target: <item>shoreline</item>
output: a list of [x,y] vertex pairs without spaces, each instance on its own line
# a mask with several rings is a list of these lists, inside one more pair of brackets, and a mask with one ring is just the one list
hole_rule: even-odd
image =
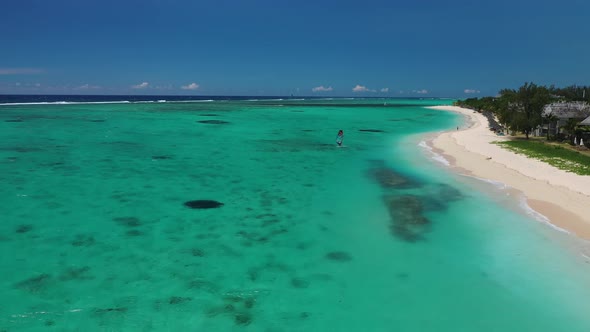
[[583,176],[569,173],[537,160],[526,157],[502,148],[491,142],[509,140],[507,136],[498,136],[488,129],[488,120],[482,114],[469,109],[452,106],[434,106],[428,108],[438,110],[455,112],[464,116],[466,120],[460,130],[452,130],[446,131],[429,138],[426,143],[432,148],[433,152],[440,154],[449,162],[449,167],[457,173],[502,183],[522,193],[525,197],[530,208],[547,218],[551,224],[583,239],[590,240],[590,176]]

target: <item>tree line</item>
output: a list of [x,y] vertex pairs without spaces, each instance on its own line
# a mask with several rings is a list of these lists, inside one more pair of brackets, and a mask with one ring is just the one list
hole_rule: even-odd
[[[543,124],[547,124],[556,121],[556,117],[552,115],[544,116],[543,111],[545,105],[553,102],[562,101],[566,102],[579,101],[590,102],[590,87],[573,85],[563,88],[549,87],[537,85],[531,82],[527,82],[517,89],[504,89],[499,92],[498,96],[494,97],[470,98],[458,101],[455,104],[462,107],[473,109],[479,112],[484,111],[490,111],[497,117],[500,122],[506,125],[509,130],[524,133],[527,139],[534,129]],[[565,126],[570,126],[573,128],[565,128],[573,130],[578,122],[571,121]]]

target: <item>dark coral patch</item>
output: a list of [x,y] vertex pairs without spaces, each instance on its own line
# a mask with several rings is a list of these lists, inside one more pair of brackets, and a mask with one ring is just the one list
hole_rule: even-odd
[[10,120],[5,120],[5,122],[16,122],[14,123],[19,122],[23,122],[23,120],[19,119],[8,119]]
[[369,176],[375,179],[382,188],[387,189],[406,189],[420,187],[420,183],[411,178],[400,173],[388,167],[383,160],[372,160],[372,167],[368,171]]
[[37,293],[47,288],[52,276],[48,274],[40,274],[42,275],[35,276],[20,282],[15,285],[18,288],[26,290],[32,293]]
[[185,206],[190,208],[193,209],[205,209],[218,208],[224,205],[225,204],[214,200],[192,200],[184,203]]
[[128,227],[137,227],[141,225],[141,223],[139,219],[135,217],[117,217],[112,219],[118,223],[119,224]]
[[301,278],[292,278],[291,280],[291,284],[294,288],[298,288],[300,289],[304,288],[308,288],[310,283],[306,280]]
[[234,322],[235,320],[236,325],[248,325],[251,323],[252,319],[252,318],[251,314],[243,312],[239,313],[236,313],[234,317]]
[[335,252],[331,252],[327,253],[325,257],[330,260],[335,261],[343,262],[347,261],[351,261],[352,259],[351,255],[345,252],[337,251]]
[[128,310],[128,308],[124,307],[114,307],[110,308],[97,308],[93,310],[94,314],[103,315],[101,314],[113,313],[117,313],[121,314],[122,313],[126,313]]
[[22,224],[24,225],[20,225],[16,228],[15,232],[18,233],[23,234],[21,233],[26,233],[32,230],[33,228],[33,226],[29,224]]
[[95,119],[97,120],[90,120],[90,122],[101,123],[101,122],[105,122],[105,120]]
[[196,279],[191,281],[188,283],[188,288],[203,291],[214,294],[218,292],[219,291],[219,287],[215,284],[212,282],[205,280],[200,279]]
[[86,266],[79,268],[70,267],[63,271],[59,278],[61,281],[80,280],[86,280],[93,279],[93,277],[89,276],[88,273],[90,271],[90,267]]
[[201,120],[196,122],[207,124],[228,124],[231,122],[220,120]]
[[134,230],[130,230],[126,232],[126,235],[130,237],[135,237],[143,235],[143,233],[141,231],[133,229]]
[[172,296],[171,298],[170,296],[168,303],[172,305],[182,304],[193,300],[191,299],[193,298],[187,297]]
[[168,160],[173,158],[170,156],[165,155],[162,155],[158,156],[152,156],[152,160]]
[[197,248],[193,248],[191,251],[192,256],[197,257],[204,257],[205,255],[204,251],[201,249]]
[[414,242],[422,238],[424,233],[429,230],[430,222],[423,214],[423,204],[419,197],[412,195],[404,195],[406,196],[392,197],[386,197],[385,199],[389,212],[391,220],[390,223],[390,229],[393,234],[409,242]]
[[360,132],[369,132],[380,133],[384,132],[383,130],[375,129],[359,129]]

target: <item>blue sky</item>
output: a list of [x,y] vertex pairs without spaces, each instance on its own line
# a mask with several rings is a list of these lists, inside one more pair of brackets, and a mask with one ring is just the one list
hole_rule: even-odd
[[0,94],[139,94],[242,95],[365,96],[402,97],[406,96],[457,97],[494,95],[502,88],[516,88],[526,81],[557,86],[590,84],[590,44],[587,39],[590,32],[590,1],[582,0],[511,0],[481,1],[469,0],[345,1],[221,0],[209,1],[167,0],[118,1],[104,0],[3,1],[0,13]]

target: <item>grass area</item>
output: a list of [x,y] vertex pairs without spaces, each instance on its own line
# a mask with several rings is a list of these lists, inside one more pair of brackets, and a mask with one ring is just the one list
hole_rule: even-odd
[[590,175],[590,156],[576,151],[552,144],[548,144],[538,140],[513,140],[511,141],[497,142],[498,145],[519,154],[545,162],[560,169],[580,175]]

